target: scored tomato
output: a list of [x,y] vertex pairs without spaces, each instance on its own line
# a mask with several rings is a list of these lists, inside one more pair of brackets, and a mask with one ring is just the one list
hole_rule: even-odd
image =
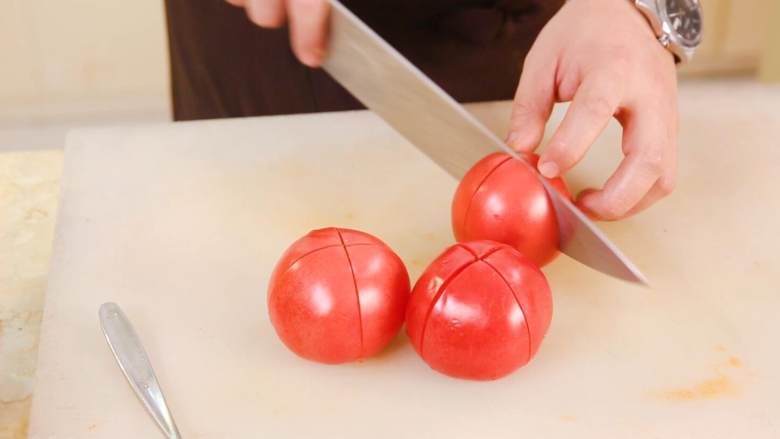
[[[558,224],[553,205],[542,183],[538,180],[535,169],[538,159],[536,154],[528,153],[522,154],[531,167],[503,153],[496,153],[485,157],[472,167],[459,184],[452,203],[452,226],[456,241],[491,240],[507,244],[518,250],[541,267],[553,260],[558,253]],[[565,182],[560,178],[548,180],[565,198],[570,198]]]
[[552,297],[545,277],[535,264],[510,246],[489,241],[477,241],[453,245],[432,262],[414,286],[407,309],[406,331],[416,351],[433,369],[450,376],[479,380],[497,379],[510,373],[528,362],[535,354],[549,326],[552,315]]
[[288,348],[300,356],[311,360],[332,364],[347,362],[364,358],[379,352],[392,340],[402,325],[410,288],[409,278],[403,262],[384,242],[366,233],[347,229],[327,228],[313,231],[291,245],[277,264],[270,280],[268,291],[268,309],[271,321],[279,337]]

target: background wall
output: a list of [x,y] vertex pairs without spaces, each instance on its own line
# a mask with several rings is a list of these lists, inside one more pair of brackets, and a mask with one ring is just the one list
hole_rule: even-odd
[[[760,70],[767,56],[772,50],[776,52],[780,51],[780,42],[771,40],[769,30],[773,19],[775,24],[780,17],[775,7],[779,0],[701,0],[705,13],[705,39],[693,62],[682,70],[684,74],[695,74],[716,75],[740,73],[745,74],[754,74]],[[775,79],[780,79],[776,72]]]
[[[17,142],[21,139],[43,135],[47,139],[59,136],[66,127],[75,124],[101,121],[165,120],[169,117],[168,71],[164,8],[161,0],[66,0],[52,1],[0,0],[0,127],[0,145]],[[702,0],[705,11],[706,40],[694,63],[683,69],[682,75],[758,74],[766,80],[780,80],[780,35],[777,25],[769,27],[770,20],[780,23],[780,0]]]
[[149,110],[168,114],[168,75],[164,9],[161,0],[56,0],[50,1],[0,0],[0,124],[60,116],[64,113],[74,115],[97,112],[116,113]]

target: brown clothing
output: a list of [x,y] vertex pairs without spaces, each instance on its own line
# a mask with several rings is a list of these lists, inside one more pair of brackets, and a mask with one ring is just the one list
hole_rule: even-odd
[[[259,28],[250,22],[242,9],[231,6],[223,0],[166,0],[171,66],[174,119],[179,120],[343,110],[363,107],[353,97],[322,70],[309,68],[299,63],[291,51],[286,29],[269,30]],[[457,100],[464,102],[511,98],[516,87],[524,57],[542,27],[565,0],[345,0],[344,4]]]

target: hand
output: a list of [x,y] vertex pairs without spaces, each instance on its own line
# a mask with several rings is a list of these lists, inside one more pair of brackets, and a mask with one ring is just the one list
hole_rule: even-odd
[[291,45],[294,53],[302,63],[311,67],[318,67],[321,63],[327,46],[327,27],[329,12],[329,4],[327,0],[225,0],[235,6],[244,7],[250,20],[259,26],[267,28],[279,28],[287,21],[289,22]]
[[538,163],[538,169],[544,176],[553,177],[565,173],[583,158],[588,149],[604,129],[611,117],[615,117],[623,127],[622,151],[625,157],[601,189],[587,189],[578,195],[577,204],[594,218],[604,220],[617,220],[639,212],[671,192],[674,186],[676,169],[677,105],[676,73],[673,56],[658,42],[648,23],[638,10],[627,0],[571,0],[555,15],[542,31],[527,56],[515,98],[507,143],[517,150],[530,151],[537,148],[543,137],[545,125],[555,102],[571,102],[565,117],[550,140]]

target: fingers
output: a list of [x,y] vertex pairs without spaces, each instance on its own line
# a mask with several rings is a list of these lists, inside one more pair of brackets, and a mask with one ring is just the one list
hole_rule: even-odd
[[625,215],[626,217],[635,215],[639,213],[654,204],[658,201],[667,196],[673,191],[675,184],[672,178],[667,178],[662,176],[654,185],[641,201],[636,205]]
[[642,116],[631,116],[624,126],[624,149],[626,156],[612,176],[606,182],[602,190],[583,191],[576,203],[594,217],[603,220],[617,220],[641,211],[669,193],[673,189],[676,164],[674,137],[669,135],[673,133],[673,127],[668,127],[666,117],[656,111],[651,111]]
[[287,18],[289,20],[291,45],[294,52],[301,62],[311,67],[315,67],[321,64],[325,51],[327,36],[327,28],[329,9],[329,3],[325,0],[227,0],[227,2],[235,6],[244,6],[250,20],[259,26],[269,28],[277,28],[282,26]]
[[658,179],[658,173],[654,166],[649,164],[647,160],[639,154],[635,153],[626,156],[615,172],[608,180],[602,190],[589,191],[578,198],[577,203],[594,218],[609,221],[623,218],[648,192]]
[[251,21],[259,26],[269,28],[277,28],[283,25],[285,20],[285,12],[283,0],[229,0],[232,4],[240,6],[239,2],[244,4],[247,14]]
[[287,0],[290,29],[291,44],[294,52],[301,62],[311,67],[316,67],[320,65],[325,53],[328,29],[329,3],[325,0]]
[[661,175],[654,185],[641,201],[630,210],[626,216],[632,216],[644,210],[663,198],[671,194],[675,187],[677,162],[676,159],[676,143],[672,139],[671,146],[667,153],[667,159]]
[[538,168],[544,177],[552,178],[562,175],[582,159],[587,151],[604,129],[618,108],[622,94],[611,77],[606,74],[595,73],[586,77],[578,88],[563,120],[539,159]]
[[536,54],[544,48],[537,47],[530,52],[526,58],[512,108],[509,133],[507,137],[507,144],[515,150],[527,152],[533,151],[540,143],[544,134],[544,129],[553,107],[555,92],[555,75],[557,60],[553,57]]

